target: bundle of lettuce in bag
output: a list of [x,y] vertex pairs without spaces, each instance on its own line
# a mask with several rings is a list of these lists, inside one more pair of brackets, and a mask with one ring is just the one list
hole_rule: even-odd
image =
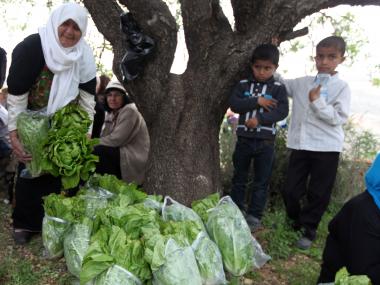
[[252,241],[252,237],[251,232],[241,212],[229,196],[224,196],[219,202],[217,206],[209,210],[208,215],[208,220],[206,226],[208,232],[211,238],[218,246],[222,254],[224,267],[234,277],[242,276],[253,268],[254,253],[254,247]]
[[75,104],[69,104],[55,113],[51,120],[51,126],[43,146],[43,153],[42,168],[56,177],[60,176],[62,183],[64,189],[74,188],[79,184],[80,180],[87,181],[91,173],[95,171],[96,166],[95,164],[98,160],[97,156],[92,154],[93,148],[98,142],[97,140],[92,140],[87,137],[88,128],[92,124],[87,113],[79,106]]
[[43,154],[43,144],[47,137],[49,128],[49,119],[46,115],[46,110],[35,112],[37,111],[29,111],[20,113],[17,118],[17,130],[19,138],[24,148],[24,150],[32,156],[32,160],[26,164],[27,174],[25,171],[22,177],[36,177],[40,176],[43,172],[42,166]]
[[153,284],[162,285],[201,285],[202,281],[193,250],[189,245],[193,242],[198,234],[201,230],[197,223],[193,221],[161,221],[160,230],[149,229],[144,231],[145,247],[145,259],[150,265],[153,275]]
[[202,280],[202,284],[207,285],[220,285],[227,284],[223,267],[223,262],[222,257],[220,251],[218,247],[204,232],[200,232],[195,240],[191,246],[194,252],[200,274]]
[[135,285],[143,283],[151,279],[152,275],[148,264],[144,258],[144,248],[142,242],[139,240],[128,239],[126,233],[122,228],[115,226],[103,226],[91,237],[91,243],[83,260],[82,265],[82,269],[80,273],[80,284],[83,285],[91,281],[95,285],[107,284],[108,285]]
[[78,219],[78,217],[83,216],[83,200],[76,198],[77,197],[70,198],[53,193],[43,198],[44,202],[43,206],[45,211],[45,215],[43,219],[42,230],[42,238],[43,244],[49,258],[57,258],[62,256],[64,251],[63,244],[64,235],[69,228],[72,222]]
[[97,210],[100,209],[106,208],[108,204],[108,200],[110,197],[103,194],[97,191],[93,191],[85,188],[86,187],[82,187],[77,193],[77,197],[78,197],[83,200],[84,200],[85,210],[85,215],[90,218],[95,218]]
[[93,223],[87,216],[83,216],[74,222],[66,232],[64,236],[63,244],[64,250],[64,255],[68,271],[73,275],[78,278],[80,277],[80,273],[83,259],[86,253],[90,243],[90,239],[93,227]]
[[164,200],[164,201],[162,209],[162,217],[164,221],[186,221],[188,220],[196,222],[198,224],[200,228],[205,230],[204,225],[201,219],[195,211],[179,203],[168,196],[166,196]]

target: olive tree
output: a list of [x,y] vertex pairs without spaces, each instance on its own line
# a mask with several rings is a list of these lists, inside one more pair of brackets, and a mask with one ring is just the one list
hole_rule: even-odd
[[126,37],[120,30],[120,14],[127,9],[134,17],[143,31],[155,40],[156,46],[154,54],[144,66],[144,71],[139,78],[127,83],[126,87],[142,113],[148,125],[151,139],[151,149],[144,187],[147,192],[169,195],[185,204],[214,192],[221,190],[219,163],[219,130],[227,105],[229,94],[233,85],[244,74],[253,49],[259,44],[269,42],[274,38],[283,41],[291,39],[307,33],[307,27],[294,31],[293,29],[302,18],[322,9],[343,4],[356,5],[380,5],[380,0],[260,0],[231,0],[235,25],[232,28],[218,0],[179,0],[186,45],[189,56],[187,67],[184,73],[180,75],[170,73],[177,44],[178,25],[165,2],[161,0],[83,0],[98,29],[111,44],[114,52],[113,71],[121,81],[122,77],[119,66],[126,49]]

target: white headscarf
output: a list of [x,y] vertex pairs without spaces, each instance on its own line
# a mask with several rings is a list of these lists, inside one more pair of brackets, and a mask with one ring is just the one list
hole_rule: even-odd
[[[64,3],[52,12],[46,26],[39,28],[39,34],[41,38],[42,47],[45,60],[47,66],[54,74],[48,102],[47,113],[52,114],[72,101],[79,94],[78,84],[87,82],[96,76],[96,67],[92,51],[85,41],[84,37],[86,33],[87,25],[87,20],[88,14],[86,9],[78,4],[74,3]],[[58,33],[58,27],[63,23],[70,19],[77,23],[82,33],[81,38],[75,46],[68,48],[64,48],[60,43]]]

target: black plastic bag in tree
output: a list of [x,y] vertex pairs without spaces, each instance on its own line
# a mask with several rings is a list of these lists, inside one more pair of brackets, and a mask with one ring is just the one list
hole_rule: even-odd
[[127,36],[127,50],[122,60],[121,65],[120,64],[123,77],[123,81],[126,83],[133,80],[139,76],[143,70],[143,65],[145,60],[153,51],[155,44],[154,40],[148,36],[143,34],[135,21],[130,13],[124,13],[120,16],[121,24],[121,29]]

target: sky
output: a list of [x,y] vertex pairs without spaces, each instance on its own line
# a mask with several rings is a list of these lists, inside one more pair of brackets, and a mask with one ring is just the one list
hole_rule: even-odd
[[[341,78],[349,82],[352,92],[351,116],[359,126],[371,131],[380,137],[380,92],[380,88],[372,86],[370,82],[370,77],[375,75],[380,78],[380,72],[375,73],[374,65],[380,65],[380,54],[379,50],[380,40],[377,29],[380,23],[380,7],[374,6],[355,7],[345,6],[339,6],[335,8],[325,10],[330,16],[339,17],[348,12],[354,14],[356,21],[355,25],[369,41],[362,49],[360,55],[352,66],[343,64],[338,68]],[[0,25],[1,36],[0,45],[8,52],[8,65],[9,67],[11,53],[15,45],[28,35],[38,31],[38,27],[45,24],[50,13],[46,5],[46,0],[36,0],[34,8],[29,2],[21,1],[22,5],[8,5],[2,12],[2,21]],[[308,47],[295,53],[288,52],[281,56],[278,70],[286,78],[292,78],[309,74],[312,63],[308,58],[313,55],[312,48]],[[183,41],[179,45],[172,71],[177,74],[185,71],[187,55]],[[310,42],[309,37],[315,42],[331,34],[332,30],[327,27],[312,30],[309,35],[298,39],[306,44]],[[86,39],[91,42],[95,42],[103,37],[98,32],[95,26],[90,24],[87,33]],[[221,0],[222,6],[227,16],[231,18],[232,14],[228,4],[228,0]],[[103,62],[107,69],[111,70],[112,60],[112,54],[107,54]],[[302,28],[311,21],[306,17],[296,28]],[[53,4],[60,4],[63,0],[52,0]],[[287,44],[283,43],[280,47],[286,49]],[[179,40],[183,39],[183,35],[179,35]]]

